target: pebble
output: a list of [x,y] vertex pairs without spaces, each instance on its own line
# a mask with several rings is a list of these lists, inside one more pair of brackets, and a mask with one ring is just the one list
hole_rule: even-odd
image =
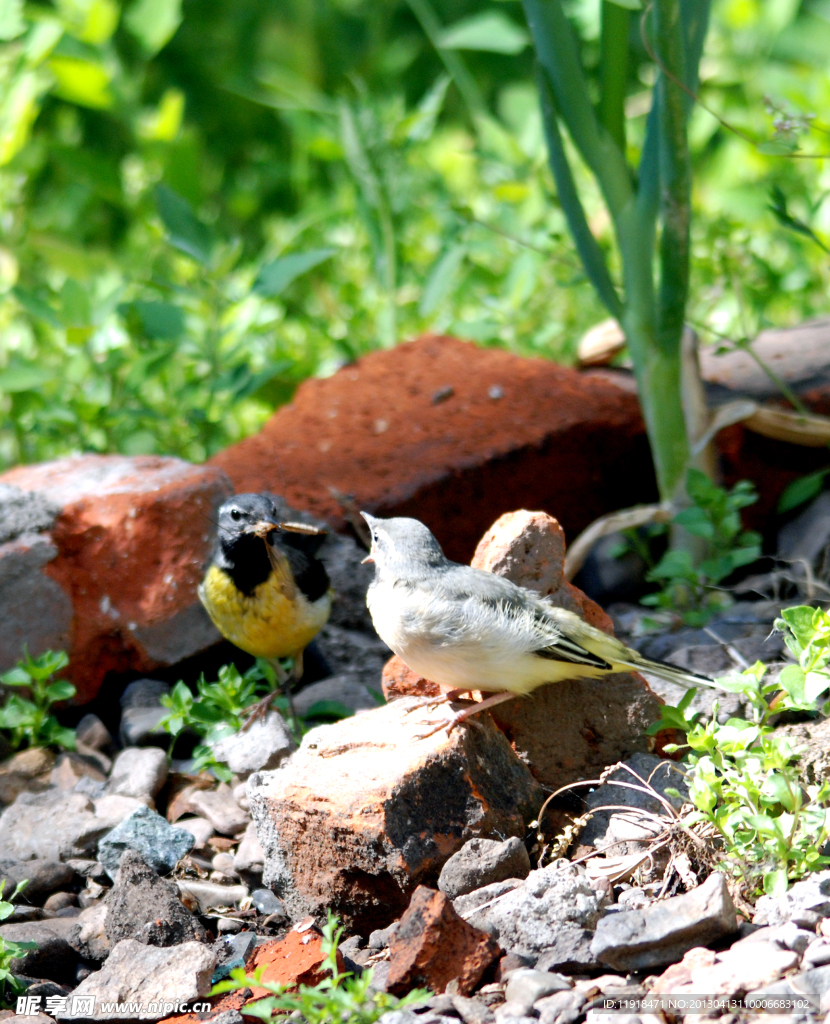
[[193,847],[194,839],[191,833],[183,829],[172,827],[163,817],[143,806],[108,833],[98,844],[98,856],[111,878],[115,878],[122,854],[127,848],[137,851],[148,865],[161,874],[169,873],[180,859]]
[[177,884],[183,898],[189,898],[197,902],[201,913],[206,913],[211,909],[222,907],[230,907],[238,903],[249,895],[249,889],[243,885],[235,885],[227,886],[207,881],[200,881],[188,879],[178,879]]
[[230,787],[223,782],[214,790],[195,791],[190,798],[192,808],[209,821],[217,832],[231,837],[245,830],[250,822],[250,815],[239,807],[235,801]]
[[251,894],[252,903],[259,914],[266,915],[277,913],[285,913],[284,903],[269,889],[262,888],[254,890]]
[[164,785],[168,772],[168,760],[164,751],[154,747],[128,747],[119,753],[115,760],[107,785],[107,793],[139,798],[154,798]]

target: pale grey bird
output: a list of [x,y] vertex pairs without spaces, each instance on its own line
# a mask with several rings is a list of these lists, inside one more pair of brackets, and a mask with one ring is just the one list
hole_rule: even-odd
[[580,617],[499,576],[448,560],[435,537],[421,521],[408,518],[379,519],[363,512],[371,533],[371,551],[366,560],[375,563],[375,575],[367,594],[367,604],[378,636],[415,672],[449,691],[443,698],[450,701],[466,690],[494,691],[494,695],[459,712],[435,729],[452,728],[470,716],[515,696],[527,695],[541,685],[579,677],[601,677],[615,672],[642,670],[681,686],[713,685],[712,681],[667,664],[648,660],[616,639],[583,621]]

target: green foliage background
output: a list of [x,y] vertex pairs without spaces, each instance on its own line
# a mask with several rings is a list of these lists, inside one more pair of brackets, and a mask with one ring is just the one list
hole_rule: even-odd
[[[547,169],[526,30],[515,0],[384,0],[233,0],[55,0],[51,3],[0,2],[0,466],[81,451],[163,452],[200,460],[257,428],[306,376],[331,372],[358,354],[431,330],[569,362],[580,334],[604,315],[577,264]],[[702,101],[751,140],[739,136],[698,105],[691,125],[696,181],[691,319],[711,339],[750,337],[765,324],[787,325],[828,311],[828,257],[808,237],[784,230],[770,209],[771,190],[779,187],[793,213],[826,239],[830,232],[827,160],[801,157],[830,151],[830,140],[819,116],[830,100],[830,6],[826,0],[717,0],[702,69]],[[631,20],[636,52],[628,82],[628,145],[637,153],[655,69],[641,40],[639,17]],[[598,60],[599,0],[571,0],[569,12],[594,68]],[[592,231],[605,243],[609,227],[589,192]]]

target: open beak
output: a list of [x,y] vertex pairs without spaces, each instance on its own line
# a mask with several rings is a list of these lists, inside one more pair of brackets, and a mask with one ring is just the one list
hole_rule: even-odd
[[[359,513],[366,522],[371,530],[372,525],[375,520],[371,515],[362,511]],[[371,551],[361,562],[361,564],[373,563],[374,559]]]

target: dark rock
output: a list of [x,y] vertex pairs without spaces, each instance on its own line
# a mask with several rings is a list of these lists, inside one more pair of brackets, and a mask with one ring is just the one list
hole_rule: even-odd
[[73,908],[77,906],[77,898],[76,894],[68,892],[56,892],[47,898],[44,904],[44,910],[51,912],[57,912],[67,908]]
[[212,979],[213,985],[229,976],[231,972],[237,968],[245,966],[257,943],[257,936],[255,932],[249,931],[244,931],[218,940],[213,946],[213,950],[216,956],[216,967]]
[[159,877],[133,849],[123,852],[115,883],[107,901],[106,933],[112,947],[124,939],[131,938],[149,945],[170,946],[192,940],[205,941],[206,935],[202,925],[181,902],[177,886]]
[[37,534],[50,530],[60,511],[60,505],[37,492],[28,492],[14,486],[4,484],[0,486],[0,546],[24,534]]
[[689,950],[732,934],[737,930],[736,913],[722,873],[715,872],[700,886],[683,895],[656,903],[642,911],[636,910],[608,914],[598,922],[591,950],[597,960],[618,970],[632,971],[643,970],[676,962]]
[[190,832],[170,826],[163,817],[143,806],[135,811],[106,835],[98,845],[98,857],[111,878],[115,878],[122,855],[128,849],[138,852],[147,864],[160,873],[169,873],[177,863],[194,845],[194,837]]
[[571,974],[592,974],[597,972],[600,966],[591,949],[591,945],[594,935],[593,931],[574,925],[565,924],[553,934],[546,949],[537,960],[536,965],[538,970]]
[[438,888],[453,899],[489,884],[511,878],[525,878],[530,871],[530,860],[523,842],[516,836],[500,842],[492,839],[476,838],[470,840],[444,864],[438,882]]
[[284,913],[285,909],[281,900],[269,889],[257,889],[251,893],[252,904],[260,914],[267,915],[280,912]]
[[390,944],[389,991],[401,994],[416,986],[426,986],[438,993],[442,993],[450,982],[454,982],[458,993],[468,996],[476,986],[485,970],[500,955],[498,944],[488,935],[470,926],[456,913],[447,897],[442,893],[421,886],[416,889],[409,907],[401,919]]
[[159,723],[169,714],[169,710],[161,705],[160,698],[170,693],[170,686],[162,681],[148,678],[134,681],[126,687],[120,701],[122,709],[119,731],[119,736],[122,746],[158,746],[165,749],[169,746],[170,738],[169,733],[159,728]]
[[17,884],[27,879],[27,883],[23,891],[23,897],[28,901],[39,901],[62,887],[70,884],[76,874],[71,866],[56,860],[40,859],[23,861],[5,860],[0,861],[0,877],[7,879],[3,894],[7,897]]
[[60,983],[71,983],[79,957],[67,939],[76,927],[75,921],[67,919],[50,919],[52,920],[0,925],[0,935],[3,939],[16,942],[36,942],[37,947],[26,952],[22,958],[14,961],[14,972],[27,976],[47,979]]
[[[365,685],[379,688],[383,665],[391,655],[390,651],[374,632],[360,632],[329,623],[317,635],[315,642],[333,676],[348,675],[357,680],[362,680]],[[363,597],[365,604],[365,590]]]

